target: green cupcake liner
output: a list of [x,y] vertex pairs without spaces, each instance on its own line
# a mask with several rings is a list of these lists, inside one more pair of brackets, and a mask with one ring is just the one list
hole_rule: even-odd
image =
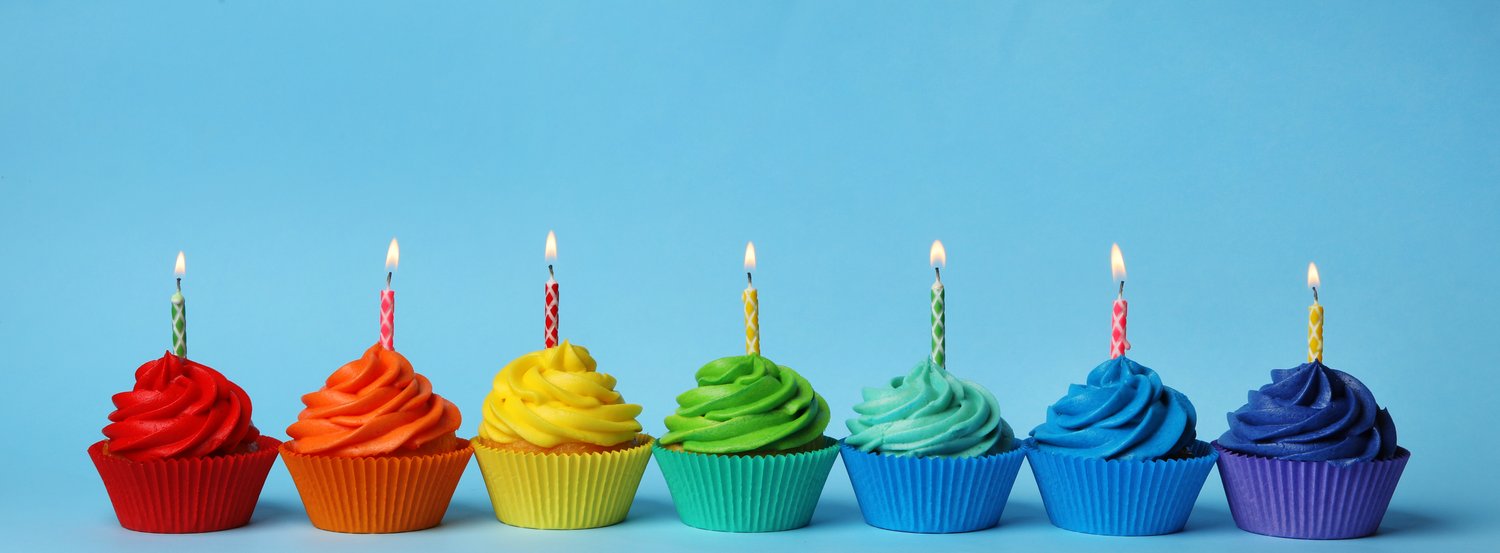
[[765,532],[789,530],[806,526],[812,517],[828,475],[838,455],[837,442],[824,436],[825,447],[816,450],[789,454],[748,456],[703,454],[670,450],[658,445],[653,446],[653,453],[664,476],[680,518],[687,525],[702,529],[726,532]]

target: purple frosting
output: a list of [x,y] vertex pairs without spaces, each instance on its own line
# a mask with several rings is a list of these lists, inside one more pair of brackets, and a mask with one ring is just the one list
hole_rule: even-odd
[[1294,368],[1273,370],[1271,383],[1248,393],[1248,403],[1228,415],[1229,430],[1217,440],[1222,447],[1238,453],[1295,461],[1327,461],[1345,464],[1361,461],[1390,459],[1395,455],[1397,446],[1396,430],[1388,412],[1378,407],[1373,395],[1365,385],[1352,376],[1314,361]]

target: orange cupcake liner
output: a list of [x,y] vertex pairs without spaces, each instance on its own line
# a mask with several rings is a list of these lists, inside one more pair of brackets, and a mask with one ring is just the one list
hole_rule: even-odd
[[291,475],[312,524],[319,529],[347,533],[390,533],[420,530],[439,525],[473,451],[468,441],[453,437],[450,449],[443,453],[405,456],[343,457],[297,453],[284,443],[279,451]]
[[121,526],[134,531],[171,534],[219,531],[243,526],[249,522],[281,441],[267,436],[259,436],[254,451],[197,458],[136,461],[106,453],[107,439],[94,444],[87,450],[101,477]]

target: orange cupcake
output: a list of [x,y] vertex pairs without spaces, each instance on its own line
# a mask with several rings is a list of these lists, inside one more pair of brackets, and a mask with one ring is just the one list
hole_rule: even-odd
[[433,392],[429,379],[416,373],[405,356],[377,345],[370,347],[361,358],[344,365],[328,378],[323,388],[302,397],[306,407],[286,432],[292,438],[279,448],[314,526],[325,530],[353,533],[386,533],[419,530],[435,526],[441,521],[473,449],[454,434],[462,421],[457,407]]

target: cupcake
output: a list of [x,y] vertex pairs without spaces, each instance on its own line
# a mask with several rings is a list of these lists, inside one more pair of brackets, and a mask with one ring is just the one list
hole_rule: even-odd
[[353,533],[387,533],[425,529],[440,523],[472,451],[468,442],[454,436],[461,422],[459,410],[450,402],[434,393],[428,379],[416,373],[405,356],[377,345],[370,347],[362,357],[341,367],[328,378],[322,389],[301,397],[306,407],[286,432],[292,439],[279,448],[313,525],[324,530]]
[[1248,403],[1228,415],[1229,429],[1213,444],[1220,453],[1219,467],[1235,524],[1246,531],[1280,537],[1312,539],[1357,538],[1376,533],[1411,453],[1397,445],[1396,429],[1388,412],[1379,408],[1371,391],[1355,377],[1315,361],[1289,369],[1272,370],[1272,382],[1248,394]]
[[1079,532],[1109,535],[1152,535],[1176,532],[1183,528],[1217,455],[1208,444],[1196,439],[1196,411],[1185,395],[1163,384],[1156,372],[1122,356],[1103,362],[1090,373],[1084,385],[1071,385],[1068,394],[1048,408],[1046,422],[1032,431],[1031,449],[1026,452],[1049,516],[1054,526]]
[[580,529],[613,525],[625,519],[651,454],[652,437],[639,432],[643,429],[636,419],[643,408],[626,402],[615,389],[616,378],[596,371],[597,364],[586,348],[563,341],[560,345],[521,356],[504,367],[494,378],[492,390],[486,398],[480,433],[472,442],[498,520],[514,526],[545,529]]
[[130,530],[160,533],[186,533],[216,531],[243,526],[250,520],[280,441],[261,435],[251,421],[252,404],[245,392],[214,369],[168,352],[162,358],[142,364],[135,373],[136,382],[131,391],[115,394],[112,400],[117,409],[109,415],[110,423],[102,430],[106,438],[87,449],[102,479],[121,525]]
[[830,417],[826,402],[800,374],[756,354],[720,358],[700,368],[695,375],[698,387],[677,396],[678,409],[664,420],[668,431],[652,448],[683,523],[702,529],[731,532],[788,531],[808,524],[838,451],[837,442],[823,435]]
[[892,379],[888,387],[865,388],[862,402],[853,408],[858,415],[845,423],[852,434],[842,441],[842,456],[866,522],[872,526],[905,532],[950,533],[980,530],[997,525],[1025,454],[1007,422],[1001,416],[996,398],[982,386],[954,377],[944,367],[928,359],[917,365],[907,376]]

